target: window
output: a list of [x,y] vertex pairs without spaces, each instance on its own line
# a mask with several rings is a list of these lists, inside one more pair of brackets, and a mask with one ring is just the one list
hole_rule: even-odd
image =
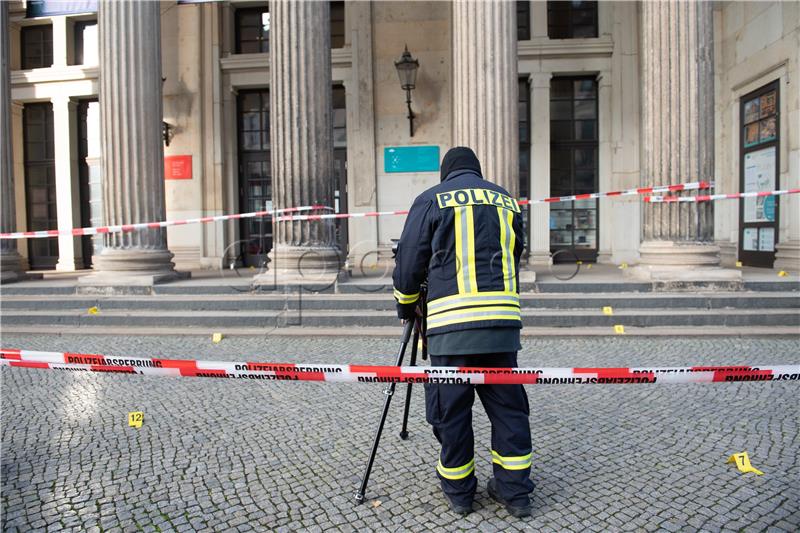
[[517,26],[517,40],[530,40],[530,1],[528,0],[516,2]]
[[[775,81],[740,98],[740,191],[745,192],[761,192],[779,189],[778,162],[779,146],[779,82]],[[775,246],[778,240],[778,197],[772,196],[744,198],[740,203],[739,246],[739,258],[744,265],[772,268],[775,257]]]
[[236,9],[236,54],[269,52],[269,41],[270,15],[268,11],[268,6],[263,7],[240,9]]
[[[238,95],[238,146],[240,201],[240,209],[245,212],[264,211],[266,202],[272,199],[272,191],[270,145],[269,91],[265,89],[240,91]],[[243,257],[245,266],[261,266],[272,245],[272,224],[260,217],[240,220],[240,253]]]
[[[53,229],[57,227],[57,214],[55,176],[53,127],[53,109],[51,103],[34,103],[23,106],[23,134],[27,230],[32,231]],[[58,259],[58,239],[28,239],[29,260],[33,269],[47,269],[54,268]]]
[[[564,196],[596,192],[598,171],[597,81],[593,78],[585,77],[555,78],[551,81],[550,101],[550,160],[551,196]],[[573,250],[580,260],[596,260],[597,250],[597,199],[551,203],[550,220],[550,242],[552,251],[566,248]]]
[[343,1],[331,1],[330,6],[331,42],[331,48],[340,48],[344,47],[345,41],[345,9]]
[[98,50],[98,31],[97,20],[91,21],[80,21],[76,22],[74,27],[75,51],[75,59],[74,64],[79,65],[96,65],[99,63]]
[[38,25],[34,26],[23,27],[21,31],[21,64],[23,70],[38,68],[44,68],[51,67],[53,63],[53,48],[52,25]]
[[528,198],[529,191],[528,190],[530,174],[530,158],[531,154],[530,141],[531,130],[530,123],[530,98],[529,85],[526,77],[521,77],[518,82],[519,90],[518,103],[519,125],[519,196],[523,198]]
[[548,35],[550,39],[594,38],[598,37],[598,3],[594,1],[547,1]]

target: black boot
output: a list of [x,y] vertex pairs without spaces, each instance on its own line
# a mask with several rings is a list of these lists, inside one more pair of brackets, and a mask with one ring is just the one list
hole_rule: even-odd
[[519,518],[526,517],[531,515],[531,508],[530,503],[522,506],[513,505],[500,496],[497,491],[495,478],[491,478],[488,482],[487,487],[488,493],[492,499],[505,506],[506,510],[513,516]]
[[466,505],[462,505],[455,502],[450,496],[443,492],[444,497],[448,503],[451,510],[455,513],[461,516],[466,516],[473,512],[472,504]]

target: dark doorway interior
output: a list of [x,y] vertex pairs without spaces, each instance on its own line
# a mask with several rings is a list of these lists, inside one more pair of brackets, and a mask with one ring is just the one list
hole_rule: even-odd
[[[240,91],[238,97],[238,145],[239,167],[239,198],[240,212],[251,212],[264,210],[267,201],[272,201],[269,126],[269,91],[265,89],[247,91]],[[259,267],[266,259],[266,254],[272,249],[272,224],[268,217],[240,219],[240,244],[239,251],[243,265]]]
[[[53,109],[51,103],[33,103],[24,105],[23,114],[25,185],[27,223],[27,231],[49,230],[57,228],[57,211],[55,177],[53,126]],[[31,269],[54,269],[58,260],[58,238],[46,238],[28,239],[28,253],[29,261]]]
[[[550,102],[550,171],[552,196],[566,196],[596,192],[598,185],[598,128],[597,83],[594,77],[561,77],[552,79]],[[550,209],[550,245],[552,253],[564,249],[572,250],[580,261],[596,261],[598,249],[598,204],[596,199],[574,201],[552,203]]]

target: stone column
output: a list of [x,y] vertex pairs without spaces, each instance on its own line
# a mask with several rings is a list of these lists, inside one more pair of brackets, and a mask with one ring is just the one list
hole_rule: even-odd
[[[310,2],[299,0],[270,1],[271,26],[270,31],[270,103],[271,161],[273,200],[275,209],[316,204],[332,206],[334,189],[331,96],[330,10],[328,2]],[[275,275],[286,281],[318,281],[322,278],[329,279],[338,275],[340,256],[335,240],[333,220],[316,221],[289,221],[276,223],[270,267],[277,272],[260,275],[253,281],[257,284],[272,283]]]
[[[0,67],[0,199],[2,203],[0,207],[0,232],[16,232],[16,212],[12,141],[11,132],[11,97],[10,82],[9,31],[8,2],[0,2]],[[21,280],[25,277],[22,267],[22,258],[17,250],[17,240],[3,239],[0,242],[0,282],[4,283]]]
[[[712,181],[714,177],[714,100],[712,4],[708,2],[645,2],[641,4],[642,104],[642,159],[641,182],[643,186],[685,183],[704,180]],[[657,280],[690,280],[739,279],[739,271],[711,268],[719,265],[719,247],[713,243],[713,203],[693,203],[643,204],[643,233],[640,247],[641,265],[628,273],[635,277]],[[697,191],[677,194],[696,195]]]
[[[549,104],[550,96],[551,72],[537,72],[529,75],[530,89],[531,115],[531,158],[530,171],[531,181],[529,189],[531,199],[549,197],[551,192],[550,173],[550,115]],[[549,265],[551,260],[550,245],[550,203],[530,205],[531,214],[528,240],[529,244],[529,265],[532,267]]]
[[[101,138],[104,224],[114,225],[165,220],[162,134],[162,103],[160,2],[102,1],[99,6],[99,19]],[[162,228],[104,235],[104,247],[101,253],[93,258],[95,273],[80,280],[86,285],[148,285],[177,278],[166,241],[166,230]]]
[[[77,103],[64,95],[52,97],[55,162],[55,174],[57,205],[57,224],[59,230],[68,230],[80,226],[80,202],[79,179],[77,155],[78,151],[77,141]],[[81,238],[68,235],[59,235],[59,256],[56,271],[73,271],[83,267]]]
[[485,178],[506,188],[515,198],[518,194],[519,168],[518,87],[516,25],[516,3],[496,0],[477,1],[455,0],[452,7],[453,61],[453,146],[466,146],[472,148],[479,158]]

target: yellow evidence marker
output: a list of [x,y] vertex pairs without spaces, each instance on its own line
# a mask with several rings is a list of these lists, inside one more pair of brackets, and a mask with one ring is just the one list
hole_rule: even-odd
[[735,266],[741,268],[743,265],[741,261],[736,261],[736,262]]
[[219,343],[223,339],[223,335],[220,333],[213,333],[212,338],[212,342],[215,343]]
[[128,415],[128,423],[130,427],[141,428],[143,423],[143,412],[130,412]]
[[747,473],[751,472],[757,475],[763,475],[763,472],[757,469],[751,465],[749,457],[746,451],[745,452],[737,453],[730,456],[726,462],[726,464],[731,463],[735,463],[738,469],[742,473]]
[[624,262],[620,264],[618,268],[621,269],[626,269],[628,266],[628,264]]
[[778,276],[781,277],[785,277],[789,274],[785,271],[782,270],[778,272]]
[[623,325],[614,325],[614,332],[617,334],[623,334],[625,333]]
[[97,315],[99,314],[99,310],[98,307],[94,306],[88,309],[88,314],[91,315]]
[[613,310],[611,306],[604,306],[602,309],[603,314],[608,316],[612,316],[613,314]]

